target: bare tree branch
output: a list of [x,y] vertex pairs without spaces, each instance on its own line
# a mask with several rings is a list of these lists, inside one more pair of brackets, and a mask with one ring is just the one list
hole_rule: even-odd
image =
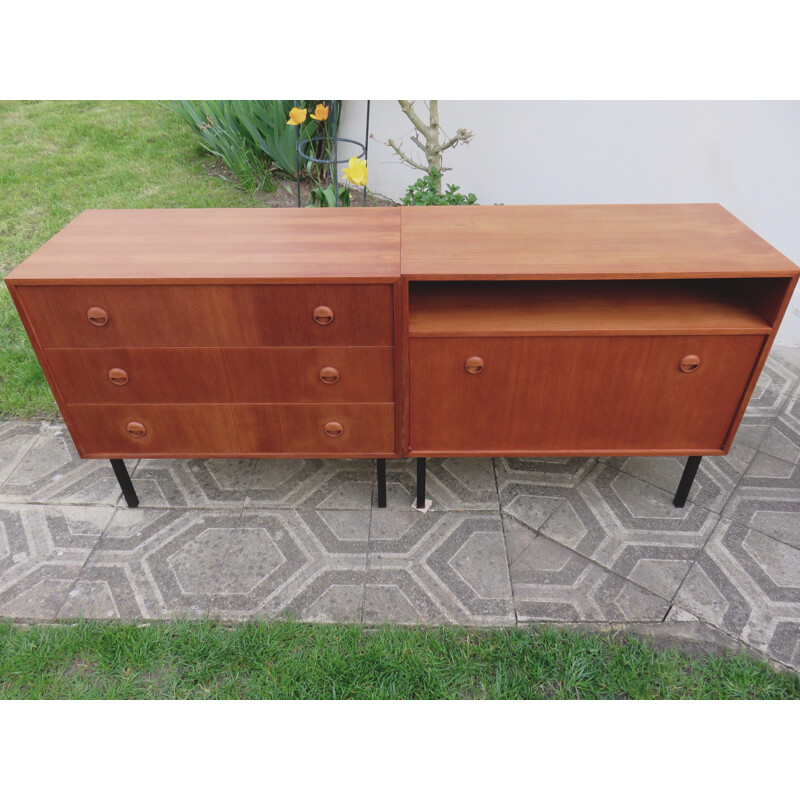
[[396,153],[400,157],[401,161],[416,169],[427,172],[428,168],[414,161],[403,152],[391,138],[385,144],[391,147]]
[[465,129],[457,129],[456,134],[448,138],[445,133],[445,142],[441,141],[438,100],[431,100],[426,103],[429,121],[425,123],[413,107],[415,101],[399,100],[398,102],[403,112],[412,123],[416,132],[410,139],[425,155],[427,167],[411,159],[391,138],[387,143],[405,164],[425,172],[430,176],[439,176],[434,179],[435,189],[441,193],[441,174],[448,169],[442,165],[442,152],[461,143],[468,143],[474,135]]

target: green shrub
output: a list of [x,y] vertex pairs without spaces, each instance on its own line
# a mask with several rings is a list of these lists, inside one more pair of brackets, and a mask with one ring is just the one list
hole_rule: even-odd
[[402,203],[407,206],[462,205],[473,205],[477,203],[477,197],[473,194],[465,195],[459,192],[460,187],[448,183],[446,192],[442,193],[437,189],[441,176],[437,169],[432,169],[430,173],[419,179],[408,188],[406,195],[402,198]]

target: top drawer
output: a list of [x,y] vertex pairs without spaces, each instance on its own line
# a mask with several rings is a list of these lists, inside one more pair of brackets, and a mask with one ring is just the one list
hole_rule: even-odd
[[17,286],[18,296],[42,345],[48,347],[171,346],[176,347],[235,346],[258,346],[393,345],[393,317],[392,286],[388,284],[214,285]]

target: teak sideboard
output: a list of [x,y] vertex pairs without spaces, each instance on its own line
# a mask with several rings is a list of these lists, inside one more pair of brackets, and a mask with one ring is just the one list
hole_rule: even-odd
[[259,209],[101,210],[84,212],[6,277],[8,287],[80,456],[110,459],[129,506],[138,502],[123,458],[366,457],[378,459],[378,506],[386,504],[386,457],[417,457],[417,507],[425,506],[425,457],[503,456],[689,455],[674,503],[684,505],[702,456],[727,454],[798,280],[798,267],[717,204],[642,205]]

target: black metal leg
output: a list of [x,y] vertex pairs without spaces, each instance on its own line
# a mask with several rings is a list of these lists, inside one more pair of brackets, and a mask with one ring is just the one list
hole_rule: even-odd
[[128,506],[131,508],[136,508],[139,502],[129,474],[123,460],[119,459],[111,459],[111,464],[120,486]]
[[386,458],[377,458],[377,473],[378,495],[378,508],[385,508],[387,503],[386,469]]
[[425,509],[426,495],[426,459],[424,457],[416,459],[417,475],[417,489],[416,508],[421,509]]
[[675,507],[682,508],[684,507],[700,464],[702,456],[689,456],[687,460],[683,474],[673,501]]

